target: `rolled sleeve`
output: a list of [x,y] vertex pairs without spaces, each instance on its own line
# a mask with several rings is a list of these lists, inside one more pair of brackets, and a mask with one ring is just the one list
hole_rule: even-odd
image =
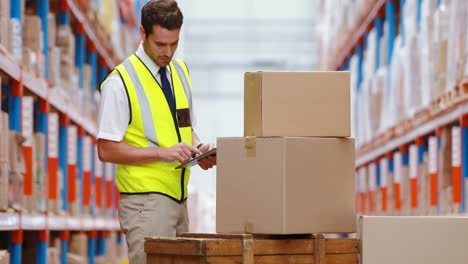
[[130,119],[130,106],[129,104],[126,90],[122,80],[118,74],[114,73],[106,79],[102,86],[99,112],[98,131],[98,138],[114,141],[122,141],[128,127]]

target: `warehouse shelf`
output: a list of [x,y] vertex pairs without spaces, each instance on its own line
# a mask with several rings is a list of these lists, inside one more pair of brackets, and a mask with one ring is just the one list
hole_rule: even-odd
[[[124,253],[114,256],[115,252],[112,247],[122,246],[123,237],[116,214],[118,194],[113,178],[113,166],[99,161],[96,146],[97,125],[95,118],[96,102],[94,98],[98,84],[119,62],[124,53],[115,52],[120,43],[112,43],[104,34],[102,25],[97,25],[92,17],[96,14],[95,6],[86,6],[85,2],[76,0],[42,1],[30,1],[0,0],[10,2],[11,13],[1,9],[7,5],[0,4],[0,11],[8,24],[21,21],[23,29],[29,29],[7,35],[0,44],[0,70],[3,79],[2,122],[9,120],[2,130],[13,136],[21,135],[25,141],[21,143],[13,141],[9,150],[16,149],[14,156],[10,161],[23,159],[27,172],[20,172],[14,163],[1,167],[3,178],[16,173],[13,182],[16,189],[1,189],[2,201],[0,217],[0,233],[9,240],[2,244],[7,246],[13,263],[20,263],[30,245],[37,251],[37,263],[49,263],[48,248],[59,246],[63,249],[54,256],[58,263],[67,263],[68,244],[74,244],[74,236],[86,236],[84,244],[88,244],[89,253],[82,256],[91,263],[95,263],[95,256],[125,259]],[[116,14],[115,20],[122,23],[118,30],[132,32],[136,27],[125,26]],[[52,204],[53,210],[43,203],[35,203],[36,199]],[[133,35],[129,34],[125,41],[132,43]],[[21,192],[18,197],[10,194],[17,191]],[[10,178],[0,181],[8,184]],[[9,207],[13,202],[15,210]],[[9,137],[1,137],[3,142]],[[13,42],[21,38],[22,42]],[[59,41],[57,35],[62,37]]]
[[48,228],[51,230],[66,230],[67,228],[67,217],[65,216],[48,216]]
[[97,135],[97,128],[95,123],[90,119],[85,117],[82,111],[72,103],[71,97],[65,94],[58,88],[48,88],[47,81],[43,79],[39,79],[35,77],[27,71],[22,69],[20,65],[6,55],[0,53],[0,70],[6,73],[11,77],[16,80],[23,83],[24,86],[33,93],[42,98],[48,101],[50,105],[62,113],[68,115],[77,125],[81,126],[92,135]]
[[20,229],[20,218],[19,214],[11,213],[0,213],[0,230],[15,230]]
[[101,230],[116,231],[121,230],[117,219],[110,217],[97,217],[85,216],[81,217],[75,216],[66,216],[52,215],[30,214],[7,213],[0,213],[0,231],[17,230],[21,229],[24,230],[57,230],[55,231],[68,230],[84,231]]
[[67,0],[67,3],[70,8],[71,12],[74,16],[83,26],[85,32],[87,36],[96,47],[98,52],[106,62],[108,68],[113,68],[116,66],[116,62],[121,60],[117,59],[114,59],[108,51],[102,44],[102,41],[98,38],[91,25],[76,4],[74,0]]
[[364,148],[357,151],[356,165],[357,167],[362,166],[378,157],[383,156],[387,153],[399,148],[401,146],[415,140],[418,136],[423,136],[435,131],[440,127],[444,126],[450,123],[455,122],[461,118],[464,114],[468,114],[468,98],[459,104],[437,115],[425,122],[407,130],[401,131],[390,139],[382,140],[378,139],[368,144]]
[[17,80],[20,80],[22,71],[20,65],[18,64],[12,59],[6,55],[0,52],[0,68],[6,73],[13,78]]
[[17,81],[22,81],[24,86],[26,87],[35,94],[44,99],[48,99],[48,89],[47,82],[43,79],[39,79],[35,77],[30,73],[27,71],[23,70],[22,69],[21,74],[22,79],[21,79]]
[[47,228],[47,218],[45,215],[27,214],[20,214],[20,225],[21,229],[26,230],[46,230]]
[[364,36],[365,34],[373,24],[379,13],[384,7],[387,0],[370,0],[363,9],[362,13],[367,15],[362,16],[361,19],[356,28],[346,33],[340,43],[336,45],[336,50],[331,54],[334,54],[332,62],[329,66],[329,70],[335,70],[339,68]]

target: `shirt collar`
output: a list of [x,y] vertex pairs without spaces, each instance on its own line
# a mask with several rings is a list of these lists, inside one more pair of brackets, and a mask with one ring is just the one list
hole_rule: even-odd
[[[157,76],[158,72],[160,68],[152,59],[148,56],[143,47],[142,42],[141,42],[136,52],[135,51],[136,54],[148,68],[152,74],[153,76]],[[170,75],[171,71],[170,67],[166,67],[167,72],[168,72]]]

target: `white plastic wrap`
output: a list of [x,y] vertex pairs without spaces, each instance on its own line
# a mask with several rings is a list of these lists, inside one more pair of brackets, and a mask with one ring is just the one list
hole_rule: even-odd
[[383,104],[383,94],[386,84],[387,73],[387,69],[384,65],[384,67],[380,67],[376,74],[373,78],[372,83],[370,108],[371,116],[371,128],[373,132],[374,137],[379,135],[379,133],[384,132],[380,128],[380,123],[382,118]]
[[404,91],[403,95],[404,101],[405,116],[409,118],[413,117],[417,110],[419,110],[421,106],[421,96],[423,87],[420,84],[420,75],[419,52],[414,52],[419,50],[417,38],[413,35],[412,37],[407,37],[406,42],[401,55],[402,62],[401,64],[403,76],[403,87]]

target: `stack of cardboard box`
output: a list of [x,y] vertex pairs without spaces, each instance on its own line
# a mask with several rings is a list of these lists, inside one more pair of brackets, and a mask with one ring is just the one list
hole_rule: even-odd
[[50,87],[56,87],[60,86],[60,72],[61,48],[56,45],[57,39],[57,33],[56,18],[54,14],[50,13],[48,15],[48,52],[49,50],[48,67],[49,67],[48,76]]
[[24,188],[24,173],[26,173],[26,169],[25,165],[24,154],[22,149],[22,145],[25,139],[19,134],[15,131],[10,130],[8,135],[10,143],[9,148],[9,159],[10,163],[9,182],[9,208],[12,208],[16,210],[23,210],[25,205]]
[[75,57],[75,38],[72,31],[71,27],[68,25],[61,25],[57,27],[57,45],[60,49],[60,75],[61,83],[64,89],[70,89],[73,78],[76,77],[75,72],[74,55]]
[[10,15],[10,0],[0,0],[0,44],[8,51],[12,50],[11,49],[11,36]]
[[33,151],[34,149],[33,158],[33,171],[34,175],[33,180],[34,180],[33,184],[34,188],[33,191],[33,195],[34,201],[33,208],[39,212],[43,212],[47,211],[47,184],[48,184],[44,166],[45,162],[45,143],[46,145],[45,136],[43,133],[34,133],[34,144]]
[[0,250],[0,264],[9,264],[10,262],[10,255],[8,251],[6,250]]
[[9,121],[9,117],[7,113],[1,111],[0,120],[0,132],[1,130],[0,137],[0,210],[4,210],[8,209],[8,198],[9,176],[9,169],[10,171],[9,162],[9,139],[8,135],[9,131],[8,129]]
[[42,54],[43,44],[43,33],[41,19],[39,16],[31,15],[26,15],[24,19],[23,30],[23,65],[32,73],[37,77],[42,78],[44,77],[45,64],[44,66],[45,59]]
[[218,139],[217,196],[217,233],[236,233],[243,232],[281,234],[328,232],[340,233],[355,232],[356,213],[354,168],[355,164],[355,148],[354,139],[350,138],[350,72],[259,72],[245,74],[244,137]]

